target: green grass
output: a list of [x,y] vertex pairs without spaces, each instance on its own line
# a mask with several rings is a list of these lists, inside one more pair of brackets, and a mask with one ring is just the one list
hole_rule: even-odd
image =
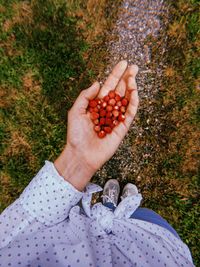
[[[165,67],[161,88],[156,98],[155,111],[159,116],[160,121],[163,125],[159,133],[159,153],[144,171],[148,177],[151,172],[151,182],[146,190],[145,179],[142,185],[144,189],[145,200],[144,205],[157,211],[172,224],[182,238],[188,245],[192,252],[193,258],[196,266],[200,266],[199,245],[200,235],[199,231],[200,227],[200,201],[199,188],[200,184],[199,169],[199,141],[200,137],[199,132],[200,121],[199,110],[200,95],[199,86],[200,63],[199,56],[199,41],[200,31],[199,24],[200,20],[199,13],[199,1],[179,1],[168,1],[170,5],[170,9],[171,19],[167,29],[167,50],[162,60],[164,61]],[[153,50],[153,57],[156,63],[157,56],[161,54],[156,44]],[[164,143],[160,142],[163,138]]]
[[73,0],[67,2],[62,0],[42,0],[28,1],[12,0],[8,1],[0,0],[0,7],[1,11],[0,20],[1,24],[0,37],[2,41],[0,49],[0,59],[1,63],[0,76],[1,83],[0,88],[1,101],[0,122],[1,157],[0,206],[1,211],[16,199],[35,174],[43,164],[45,159],[54,160],[59,154],[65,144],[66,136],[66,127],[65,123],[67,112],[82,89],[87,88],[96,77],[97,72],[103,67],[100,60],[105,50],[103,45],[105,32],[113,22],[115,14],[112,9],[113,1],[108,2],[101,0],[98,5],[98,9],[94,11],[93,7],[94,1]]
[[[25,16],[22,21],[16,22],[6,34],[2,31],[1,33],[4,38],[3,48],[1,52],[1,64],[2,68],[0,72],[1,84],[2,91],[5,95],[5,99],[1,112],[4,122],[1,127],[2,131],[1,135],[3,144],[2,149],[3,154],[2,159],[3,171],[10,179],[11,188],[15,191],[14,197],[26,186],[35,172],[42,164],[46,158],[53,159],[59,152],[64,143],[66,129],[63,123],[63,118],[75,98],[80,90],[77,86],[77,80],[86,67],[82,54],[85,50],[87,46],[81,33],[77,29],[75,19],[67,15],[67,8],[63,3],[55,5],[53,1],[48,0],[46,1],[35,1],[33,5],[29,6],[32,14],[32,18],[29,22]],[[31,73],[30,77],[32,85],[28,88],[24,88],[24,84],[23,80],[27,73]],[[14,12],[11,8],[11,3],[13,7],[14,1],[10,1],[6,11],[5,17],[12,17]],[[15,37],[8,49],[5,43],[9,43],[11,35]],[[17,141],[12,137],[15,132],[19,138]],[[9,203],[3,203],[3,208]],[[71,79],[75,79],[72,84]],[[20,143],[12,145],[16,142]]]

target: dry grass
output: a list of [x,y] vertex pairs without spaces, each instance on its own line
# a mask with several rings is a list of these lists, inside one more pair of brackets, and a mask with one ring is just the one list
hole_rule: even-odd
[[3,25],[3,30],[6,32],[10,31],[15,24],[21,24],[26,23],[24,24],[29,24],[32,22],[32,18],[33,14],[32,13],[32,9],[31,5],[28,1],[24,1],[16,3],[18,2],[13,3],[12,10],[13,8],[13,14],[12,18],[5,20],[4,24]]
[[[63,122],[66,115],[66,109],[70,107],[79,92],[90,85],[96,74],[104,70],[106,53],[105,42],[106,31],[109,30],[115,18],[117,7],[115,1],[108,1],[76,0],[64,2],[60,0],[49,0],[45,1],[35,0],[31,1],[11,1],[5,6],[1,5],[0,9],[3,15],[1,23],[2,27],[0,33],[3,38],[0,44],[4,68],[1,76],[0,97],[1,95],[0,106],[2,110],[0,116],[1,160],[2,167],[0,185],[0,209],[2,210],[16,199],[33,176],[43,164],[45,159],[54,159],[60,152],[65,141],[65,134],[66,128]],[[70,53],[70,56],[63,61],[63,53]],[[52,47],[48,46],[53,43]]]
[[[108,1],[104,0],[91,0],[83,1],[85,0],[80,0],[78,5],[76,0],[67,1],[72,8],[72,9],[70,14],[76,18],[78,18],[78,22],[77,25],[80,30],[83,31],[83,35],[86,41],[90,47],[88,49],[83,55],[83,56],[87,63],[87,67],[92,70],[92,73],[95,78],[95,75],[97,79],[101,77],[106,67],[106,63],[109,56],[106,49],[105,44],[110,38],[108,33],[112,27],[114,21],[116,20],[119,9],[116,7],[120,6],[121,0],[117,1],[118,2],[112,0]],[[85,74],[83,73],[80,79],[80,86],[81,84]]]
[[[144,190],[145,202],[146,206],[151,207],[157,211],[173,225],[183,239],[189,246],[192,252],[193,257],[197,266],[200,262],[198,247],[199,247],[199,201],[200,197],[199,193],[200,139],[199,125],[200,127],[199,114],[200,91],[199,88],[199,42],[200,38],[199,29],[199,5],[193,0],[187,2],[181,0],[177,1],[170,1],[170,12],[172,16],[167,32],[167,50],[162,58],[165,68],[163,73],[162,84],[156,99],[155,111],[158,115],[162,126],[160,131],[158,140],[156,142],[159,148],[158,153],[155,157],[154,162],[149,162],[143,173],[148,178],[140,183]],[[159,46],[155,45],[153,52],[153,59],[156,63],[156,57],[161,54],[159,50]],[[151,182],[148,176],[153,177]],[[165,32],[163,38],[166,38]]]

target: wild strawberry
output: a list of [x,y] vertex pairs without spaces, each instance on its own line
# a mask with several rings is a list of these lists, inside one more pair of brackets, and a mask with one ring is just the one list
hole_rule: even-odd
[[113,120],[113,125],[116,126],[120,123],[119,122],[118,120]]
[[114,106],[116,102],[117,101],[113,98],[111,98],[108,102],[109,105]]
[[108,111],[106,114],[106,117],[110,118],[111,116],[112,118],[112,112]]
[[101,105],[103,107],[101,108],[106,108],[107,104],[106,100],[105,102],[104,100]]
[[125,115],[124,114],[120,114],[118,118],[119,121],[122,122],[125,120]]
[[98,133],[99,138],[104,138],[106,136],[106,132],[103,130],[102,130],[99,132]]
[[98,107],[97,106],[93,108],[93,112],[94,112],[98,113],[99,111]]
[[113,122],[112,121],[110,118],[106,118],[105,120],[105,124],[108,125],[109,125]]
[[114,90],[111,90],[108,95],[109,95],[110,98],[115,98],[116,95]]
[[128,100],[129,99],[123,98],[121,102],[122,102],[122,106],[127,106],[128,104]]
[[104,96],[103,100],[106,102],[108,102],[110,98],[109,97],[107,94],[106,96]]
[[113,109],[114,108],[110,105],[109,104],[106,108],[107,111],[112,111]]
[[95,100],[90,100],[89,102],[89,106],[94,108],[95,107],[97,106],[97,101]]
[[99,125],[95,125],[94,128],[94,129],[96,132],[100,132],[101,128]]
[[102,117],[106,116],[106,110],[101,109],[100,112],[100,117]]
[[126,110],[125,106],[121,106],[120,109],[121,112],[124,113],[126,112]]
[[116,126],[112,123],[110,125],[111,130],[112,129]]
[[121,96],[120,95],[116,93],[115,99],[116,101],[120,101],[121,100]]
[[96,125],[100,124],[99,123],[99,119],[96,119],[92,122]]
[[101,99],[96,99],[98,105],[101,105],[102,101]]
[[122,105],[121,101],[119,101],[115,104],[119,107],[123,106]]
[[119,111],[117,110],[113,110],[112,113],[114,117],[118,117],[119,115]]
[[98,119],[99,118],[99,114],[95,112],[92,112],[90,115],[91,119],[94,120]]
[[90,107],[89,106],[89,111],[90,113],[94,112],[94,108]]
[[99,123],[100,125],[104,125],[106,120],[105,118],[100,118]]
[[111,133],[112,131],[113,130],[109,127],[104,127],[104,131],[107,133]]

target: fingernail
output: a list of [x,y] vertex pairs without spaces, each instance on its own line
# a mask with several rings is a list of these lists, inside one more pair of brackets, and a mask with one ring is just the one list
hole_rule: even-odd
[[123,60],[119,62],[122,66],[123,65],[124,68],[127,68],[128,62],[125,60]]

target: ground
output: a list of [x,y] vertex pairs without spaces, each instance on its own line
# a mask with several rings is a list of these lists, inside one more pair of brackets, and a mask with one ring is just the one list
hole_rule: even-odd
[[[1,67],[0,72],[1,83],[0,88],[0,152],[1,156],[0,203],[0,211],[4,209],[17,198],[28,183],[43,164],[45,159],[54,160],[61,150],[65,142],[66,134],[66,111],[70,108],[80,91],[86,88],[96,79],[97,75],[101,76],[108,61],[107,51],[105,44],[109,37],[106,33],[110,31],[115,22],[120,1],[116,1],[78,0],[64,1],[58,0],[10,1],[0,0],[0,35],[1,39],[0,48]],[[185,242],[189,245],[196,265],[200,264],[200,259],[198,251],[200,238],[199,233],[199,178],[198,174],[199,154],[199,110],[198,106],[200,90],[199,83],[199,12],[199,5],[197,0],[179,1],[168,1],[170,16],[170,21],[164,33],[167,38],[167,49],[163,55],[164,69],[160,89],[154,100],[154,109],[162,126],[159,132],[159,136],[155,138],[154,126],[150,124],[150,130],[145,133],[143,137],[130,136],[132,143],[131,150],[148,142],[155,153],[153,157],[142,165],[142,172],[141,176],[128,175],[122,182],[135,182],[144,196],[143,205],[153,209],[167,219],[176,229]],[[141,125],[148,121],[148,113],[141,109],[136,122]],[[160,48],[158,39],[152,50],[152,59],[155,65]],[[93,180],[103,185],[106,179],[99,180],[96,175]],[[112,177],[112,160],[108,170],[109,177]]]

